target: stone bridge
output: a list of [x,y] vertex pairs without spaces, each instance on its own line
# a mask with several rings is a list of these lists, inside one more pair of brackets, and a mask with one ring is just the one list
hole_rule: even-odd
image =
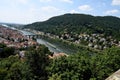
[[43,38],[43,36],[42,35],[38,35],[35,34],[31,35],[25,35],[26,37],[31,38],[37,39],[38,38]]

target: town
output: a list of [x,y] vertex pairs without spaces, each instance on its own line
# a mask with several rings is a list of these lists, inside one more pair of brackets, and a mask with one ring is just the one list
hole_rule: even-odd
[[[14,30],[10,28],[4,26],[0,26],[0,43],[4,44],[8,47],[12,47],[16,49],[18,51],[18,55],[22,58],[24,58],[24,57],[26,50],[24,49],[28,49],[27,48],[35,46],[37,49],[39,47],[39,43],[35,40],[34,41],[33,37],[29,37],[25,35],[23,35],[23,33],[17,30]],[[57,58],[61,56],[68,56],[68,55],[62,52],[58,53],[53,52],[53,53],[52,57],[51,55],[47,56],[50,58]]]
[[68,41],[66,42],[71,43],[79,45],[84,45],[82,46],[86,47],[99,50],[103,50],[107,48],[109,48],[113,46],[117,46],[120,47],[120,41],[117,40],[112,38],[112,36],[109,36],[105,37],[104,34],[94,34],[96,33],[92,34],[85,34],[87,33],[75,34],[75,35],[67,33],[68,32],[64,32],[64,34],[60,35],[56,35],[49,33],[45,33],[41,31],[39,31],[28,29],[24,29],[26,30],[34,33],[40,35],[48,37],[52,39],[59,39],[64,41]]
[[22,33],[16,30],[13,30],[9,28],[0,26],[0,43],[4,43],[5,44],[9,47],[21,48],[25,48],[30,46],[38,44],[37,43],[37,42],[31,39],[26,37],[27,36],[22,35]]

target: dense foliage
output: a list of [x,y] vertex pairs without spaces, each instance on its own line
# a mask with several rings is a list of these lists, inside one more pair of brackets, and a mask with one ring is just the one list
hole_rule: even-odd
[[11,47],[6,47],[6,45],[4,44],[0,44],[0,58],[4,58],[10,56],[10,55],[14,55],[14,53],[15,49]]
[[[47,80],[48,78],[48,74],[46,70],[47,69],[45,69],[49,62],[49,60],[47,56],[51,54],[48,49],[47,47],[41,45],[38,47],[29,47],[29,49],[26,49],[26,52],[24,58],[20,58],[17,54],[15,55],[9,55],[9,57],[4,58],[0,59],[0,80]],[[6,54],[9,52],[4,53]]]
[[51,34],[59,35],[59,36],[65,32],[70,33],[68,34],[73,34],[88,33],[86,34],[97,33],[104,34],[106,36],[113,36],[115,38],[120,39],[119,34],[120,36],[120,19],[116,17],[110,16],[106,16],[102,17],[98,16],[94,16],[82,14],[64,14],[66,15],[57,16],[49,19],[49,20],[42,22],[38,22],[24,26],[24,28],[29,28],[41,31],[48,33],[53,33]]
[[[53,59],[49,59],[48,56],[48,55],[52,55],[51,54],[48,49],[45,46],[41,45],[38,47],[30,47],[30,48],[26,50],[25,57],[22,59],[21,59],[16,55],[11,55],[8,57],[0,59],[0,80],[103,80],[120,68],[120,58],[119,60],[120,54],[120,48],[116,47],[113,47],[109,49],[107,49],[101,52],[94,52],[89,50],[89,49],[85,51],[79,51],[78,53],[70,55],[67,57],[61,57]],[[4,46],[5,45],[0,45],[0,46]]]
[[49,70],[50,77],[50,80],[56,80],[58,78],[59,78],[58,80],[105,80],[105,78],[106,78],[112,73],[120,68],[120,63],[119,65],[120,59],[119,60],[120,54],[120,49],[118,48],[114,48],[114,47],[108,50],[103,51],[105,52],[95,54],[91,52],[87,51],[86,52],[82,52],[82,51],[77,53],[77,54],[72,55],[66,58],[64,57],[57,59],[53,60],[52,63],[49,68],[50,72]]

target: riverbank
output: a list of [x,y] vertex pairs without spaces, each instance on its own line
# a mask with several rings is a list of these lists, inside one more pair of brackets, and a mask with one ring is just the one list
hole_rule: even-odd
[[[81,50],[82,48],[80,49],[81,48],[73,44],[73,43],[67,42],[65,40],[60,40],[60,39],[51,36],[51,35],[47,34],[44,33],[44,32],[41,32],[42,31],[30,30],[30,29],[25,29],[25,31],[40,35],[37,34],[44,36],[43,38],[40,39],[37,39],[37,41],[38,43],[41,43],[48,47],[48,48],[52,49],[53,51],[55,51],[55,52],[63,52],[69,54],[77,53],[78,51]],[[52,44],[52,46],[50,45],[49,44]],[[53,46],[55,46],[53,47]],[[57,47],[55,48],[55,47]],[[48,43],[48,44],[47,44]],[[51,47],[50,46],[51,46]],[[52,47],[52,48],[51,47]]]
[[48,42],[43,41],[41,42],[39,41],[43,39],[38,39],[38,41],[34,41],[32,38],[28,38],[24,35],[27,34],[35,34],[33,33],[21,30],[18,30],[3,26],[0,26],[0,43],[2,43],[6,45],[8,47],[12,47],[16,49],[17,51],[18,49],[18,55],[22,58],[24,58],[25,53],[27,48],[34,46],[37,48],[37,45],[39,47],[38,43],[39,44],[43,44],[43,42],[45,46],[49,48],[48,49],[53,53],[52,57],[51,55],[47,56],[52,59],[57,58],[63,56],[69,56],[67,54],[59,50],[59,51],[58,53],[58,48],[56,47],[52,44]]
[[39,35],[44,36],[43,39],[51,43],[59,48],[63,47],[62,48],[61,50],[64,51],[64,52],[69,54],[76,53],[83,50],[85,51],[86,50],[95,51],[93,52],[98,52],[103,51],[103,50],[91,47],[89,45],[87,46],[83,44],[84,42],[83,40],[83,43],[77,43],[73,41],[74,42],[71,41],[59,38],[59,36],[48,33],[45,33],[41,31],[38,31],[29,29],[25,29],[26,31]]
[[[63,52],[66,56],[65,51],[63,51],[57,47],[55,47],[55,45],[50,43],[50,42],[47,41],[42,39],[36,39],[36,41],[32,40],[34,39],[28,38],[24,35],[29,35],[34,34],[34,33],[22,30],[16,29],[15,28],[13,29],[12,27],[8,27],[2,26],[0,27],[1,29],[0,28],[1,32],[0,32],[3,36],[2,35],[3,38],[0,37],[2,39],[0,40],[2,44],[3,43],[10,47],[15,47],[17,49],[22,49],[32,46],[37,46],[38,44],[42,44],[46,46],[47,47],[49,47],[47,48],[51,51],[50,52],[54,53],[53,56],[55,55],[56,57],[56,54],[61,53],[62,53],[63,56]],[[9,39],[5,38],[5,36],[11,38]]]
[[[25,34],[27,35],[32,34],[32,35],[35,34],[39,35],[37,34],[44,36],[44,37],[37,39],[36,39],[39,44],[42,44],[49,48],[50,51],[56,53],[63,53],[70,54],[75,53],[79,50],[76,50],[77,48],[71,45],[67,45],[69,44],[63,42],[60,40],[51,38],[49,35],[49,38],[47,34],[47,37],[44,32],[41,32],[33,30],[26,29],[24,30],[19,30],[21,31]],[[75,50],[75,48],[76,48],[76,49]]]

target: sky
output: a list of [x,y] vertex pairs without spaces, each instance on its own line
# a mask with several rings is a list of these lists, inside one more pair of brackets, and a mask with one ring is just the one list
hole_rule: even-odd
[[27,24],[40,21],[44,21],[54,16],[63,15],[61,14],[71,13],[88,14],[96,16],[106,16],[108,15],[120,17],[120,0],[1,0],[0,3],[0,22],[17,23],[23,24]]

